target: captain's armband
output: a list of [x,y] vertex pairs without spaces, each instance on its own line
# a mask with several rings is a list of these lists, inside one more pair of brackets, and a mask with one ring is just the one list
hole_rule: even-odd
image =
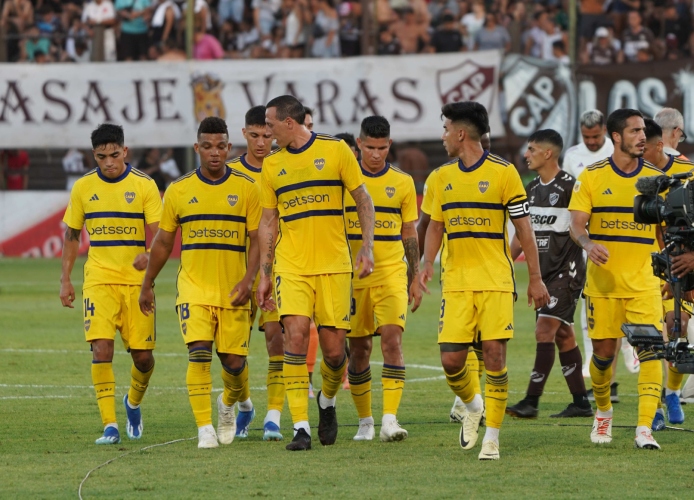
[[526,197],[521,199],[513,201],[507,205],[507,208],[511,219],[516,219],[525,217],[529,215],[529,203]]

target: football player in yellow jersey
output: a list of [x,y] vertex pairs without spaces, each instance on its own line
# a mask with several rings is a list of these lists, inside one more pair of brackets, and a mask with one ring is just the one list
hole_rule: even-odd
[[[571,214],[571,237],[587,252],[587,279],[584,291],[587,302],[589,334],[594,350],[590,366],[593,391],[598,409],[591,433],[591,441],[595,443],[611,443],[613,410],[610,398],[610,383],[613,357],[623,336],[621,328],[622,323],[659,324],[662,318],[659,279],[652,274],[650,253],[657,250],[656,225],[633,222],[633,199],[637,192],[635,185],[639,177],[657,175],[662,173],[642,158],[645,144],[644,122],[641,112],[631,109],[619,109],[610,114],[607,121],[607,132],[615,147],[613,155],[588,167],[579,175],[569,207]],[[637,349],[640,365],[638,384],[639,401],[635,445],[639,448],[660,449],[651,432],[651,426],[660,397],[662,380],[662,366],[653,352]]]
[[[664,145],[662,128],[652,119],[645,119],[645,129],[646,141],[643,158],[668,175],[690,172],[694,169],[694,163],[666,154],[663,150]],[[683,376],[673,364],[665,362],[667,368],[666,379],[665,398],[668,420],[671,424],[684,424],[685,416],[680,403],[680,398]],[[694,252],[673,257],[673,271],[678,275],[683,276],[694,269]],[[674,298],[663,299],[663,312],[668,336],[672,337],[674,321]],[[665,415],[660,403],[651,427],[654,432],[665,428]],[[681,329],[682,335],[686,336],[690,315],[683,309],[681,313],[682,322]],[[692,310],[692,303],[685,304],[686,309]]]
[[475,102],[458,102],[444,105],[441,114],[445,117],[443,140],[448,156],[456,159],[439,168],[435,178],[431,217],[425,241],[424,268],[420,276],[422,286],[432,279],[434,259],[441,245],[444,231],[447,236],[447,255],[438,339],[443,367],[449,386],[463,401],[468,409],[460,433],[460,444],[463,449],[472,449],[477,442],[479,425],[484,409],[478,386],[479,382],[466,365],[468,349],[478,335],[482,343],[487,374],[485,389],[486,417],[487,429],[479,456],[479,460],[499,460],[498,435],[505,411],[508,391],[508,380],[505,360],[507,340],[513,337],[513,304],[515,297],[515,282],[506,227],[509,215],[525,253],[529,271],[528,304],[540,309],[550,300],[541,278],[536,242],[529,218],[528,201],[519,174],[513,165],[483,149],[479,139],[488,129],[488,115],[484,106]]
[[60,296],[63,307],[73,308],[75,293],[70,277],[78,252],[81,229],[84,225],[90,237],[90,248],[84,271],[83,296],[84,332],[93,352],[92,379],[104,428],[103,436],[96,440],[96,444],[118,444],[120,440],[115,411],[115,380],[112,366],[115,332],[119,331],[125,347],[132,355],[131,386],[124,399],[127,418],[126,432],[130,439],[140,439],[143,429],[140,405],[154,369],[153,351],[156,339],[155,320],[142,314],[137,306],[141,280],[149,257],[145,250],[145,225],[156,234],[161,214],[161,200],[155,181],[126,163],[128,148],[124,146],[124,133],[121,126],[105,123],[92,132],[91,140],[97,168],[86,174],[75,183],[71,192],[70,203],[63,219],[67,226],[63,250]]
[[[422,293],[418,279],[419,265],[419,253],[415,223],[417,219],[416,191],[412,177],[385,161],[391,144],[389,123],[383,116],[371,116],[363,119],[357,144],[362,154],[361,168],[366,187],[374,201],[376,216],[374,242],[374,259],[378,263],[373,274],[363,279],[355,277],[352,282],[353,293],[351,317],[351,331],[348,335],[350,354],[348,366],[349,387],[359,416],[359,429],[353,440],[372,440],[374,436],[374,422],[371,406],[371,371],[369,361],[372,349],[374,335],[380,335],[384,363],[382,374],[383,398],[383,415],[380,436],[381,441],[401,441],[408,436],[407,431],[399,426],[396,416],[405,382],[405,368],[402,347],[402,336],[405,326],[408,304],[413,304],[413,312],[420,306]],[[362,236],[354,202],[349,194],[345,194],[345,221],[352,254],[355,259],[361,245]]]
[[[286,446],[291,451],[311,449],[311,439],[308,418],[308,374],[306,364],[310,318],[314,318],[318,328],[323,358],[321,363],[322,389],[317,398],[319,410],[318,436],[322,445],[334,444],[338,430],[335,409],[335,400],[346,365],[345,336],[350,327],[351,279],[355,268],[362,279],[374,271],[373,250],[374,210],[372,200],[365,188],[359,166],[353,154],[345,143],[333,137],[310,132],[304,125],[305,109],[295,97],[285,95],[273,99],[267,104],[266,121],[280,149],[265,157],[261,178],[261,195],[262,217],[259,231],[261,267],[261,279],[257,293],[259,306],[265,310],[277,307],[285,332],[285,354],[283,368],[287,399],[295,430],[294,440]],[[362,235],[362,246],[353,265],[347,241],[343,217],[343,193],[345,189],[350,192],[356,204]],[[274,279],[274,301],[272,296]]]
[[[434,179],[439,169],[436,169],[430,173],[425,182],[423,196],[420,208],[420,216],[417,225],[418,240],[420,256],[424,255],[424,247],[426,232],[431,219],[431,205],[433,201],[433,191],[428,188],[434,184]],[[466,363],[473,376],[476,374],[480,380],[484,373],[484,362],[481,341],[475,340],[470,348]],[[465,405],[461,399],[456,395],[449,414],[449,421],[452,423],[462,423],[467,410]],[[440,259],[441,271],[441,281],[443,281],[443,276],[446,258],[446,237],[444,233]],[[491,151],[491,146],[490,131],[481,136],[480,142],[484,150]],[[484,415],[481,421],[481,425],[484,425]]]
[[[230,444],[235,436],[236,426],[234,406],[238,401],[240,412],[252,412],[246,359],[251,326],[250,295],[258,269],[257,229],[260,217],[259,194],[257,183],[243,172],[226,166],[225,161],[230,147],[226,123],[218,117],[207,117],[200,123],[195,148],[200,157],[200,167],[171,184],[165,193],[163,214],[158,233],[153,242],[149,264],[146,271],[139,301],[141,310],[146,314],[154,312],[153,291],[154,281],[166,262],[173,248],[176,231],[181,227],[181,259],[177,280],[177,308],[182,336],[189,350],[189,360],[186,379],[190,402],[198,429],[198,448],[217,448],[219,443]],[[212,425],[210,399],[212,387],[211,367],[213,342],[222,365],[223,393],[217,398],[218,420],[217,433]]]
[[[263,440],[268,441],[283,440],[280,431],[280,420],[285,398],[285,389],[282,372],[283,356],[283,333],[276,310],[267,312],[259,309],[255,295],[260,278],[259,273],[254,283],[251,299],[251,324],[258,315],[258,325],[260,330],[264,332],[267,351],[269,359],[267,381],[268,412],[264,420],[264,431]],[[245,118],[245,126],[242,131],[247,144],[247,153],[233,159],[226,164],[230,167],[240,171],[252,178],[259,186],[263,160],[271,151],[272,137],[265,123],[265,106],[256,106],[247,111]],[[248,437],[248,429],[255,415],[253,411],[239,411],[236,421],[236,436],[242,438]]]

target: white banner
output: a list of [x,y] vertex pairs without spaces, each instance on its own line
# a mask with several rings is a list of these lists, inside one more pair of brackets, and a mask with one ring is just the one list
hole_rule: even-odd
[[357,133],[362,118],[376,113],[390,120],[392,137],[397,141],[437,140],[442,135],[440,109],[444,103],[462,100],[477,100],[489,110],[492,137],[504,136],[499,107],[498,83],[501,54],[496,51],[466,53],[332,59],[300,59],[163,63],[156,62],[30,65],[26,64],[0,64],[0,148],[86,148],[90,147],[90,133],[99,124],[107,121],[122,124],[126,133],[126,144],[133,147],[187,146],[194,144],[198,121],[209,115],[224,117],[228,124],[232,142],[240,142],[245,112],[252,106],[264,104],[277,95],[293,94],[314,111],[315,130],[331,134],[346,132]]

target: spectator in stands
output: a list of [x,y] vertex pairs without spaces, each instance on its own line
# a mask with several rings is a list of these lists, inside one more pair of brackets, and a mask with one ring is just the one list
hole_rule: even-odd
[[389,0],[376,0],[376,20],[380,28],[381,27],[388,27],[392,24],[398,20],[398,16],[394,9],[393,9]]
[[431,41],[431,46],[436,53],[440,53],[459,52],[465,49],[460,28],[456,22],[456,18],[450,13],[445,13],[442,17],[438,27],[432,36]]
[[10,190],[24,190],[28,189],[30,160],[27,152],[23,150],[10,149],[0,152],[0,172],[2,172],[5,182],[5,189]]
[[212,60],[224,58],[224,50],[219,40],[212,35],[205,32],[203,26],[199,26],[194,35],[193,58],[197,60]]
[[231,20],[238,25],[243,20],[245,12],[245,4],[244,0],[219,0],[218,6],[217,8],[220,22],[222,23],[226,21]]
[[281,0],[252,0],[253,17],[255,26],[261,38],[265,37],[270,35],[276,22],[276,15],[280,8],[281,4]]
[[506,27],[511,40],[510,47],[510,52],[515,53],[523,53],[524,46],[523,39],[523,34],[527,31],[528,27],[527,11],[524,2],[520,1],[516,1],[509,9],[510,14],[506,18]]
[[65,53],[62,60],[82,63],[91,61],[91,55],[88,44],[89,34],[87,26],[83,24],[79,17],[74,17],[69,28],[65,45]]
[[333,0],[312,0],[313,4],[314,17],[313,32],[313,40],[311,50],[311,56],[320,58],[335,57],[340,57],[340,46],[338,33],[339,27],[339,22],[337,18],[337,13],[332,3]]
[[431,21],[431,15],[428,9],[426,0],[408,0],[408,5],[413,11],[415,15],[415,22],[421,27],[425,30],[429,28]]
[[[213,26],[212,21],[212,17],[208,3],[204,0],[194,0],[194,11],[195,17],[194,22],[195,26],[199,26],[206,31],[212,30]],[[185,21],[186,23],[185,15],[182,15],[180,22],[181,26],[181,31],[185,32]],[[185,14],[187,7],[187,2],[184,2],[181,6],[181,12]]]
[[149,52],[149,22],[153,9],[151,0],[115,0],[115,8],[120,21],[120,41],[119,60],[131,61],[146,60]]
[[77,180],[90,170],[91,166],[91,160],[93,157],[90,150],[87,154],[77,149],[73,148],[68,150],[62,160],[63,169],[66,175],[66,190],[70,191]]
[[172,0],[165,0],[157,4],[153,12],[150,24],[151,28],[151,42],[153,46],[163,46],[170,37],[175,37],[175,27],[178,21],[182,16],[180,9],[176,3]]
[[236,42],[238,53],[241,58],[246,58],[253,57],[257,51],[260,42],[260,38],[258,30],[254,25],[244,20],[240,26],[239,32],[236,38]]
[[157,58],[158,61],[183,61],[187,60],[187,57],[185,51],[181,50],[178,45],[176,41],[172,36],[162,45],[161,53]]
[[563,40],[567,43],[566,36],[555,23],[553,18],[545,11],[541,11],[536,16],[537,25],[536,29],[531,30],[526,47],[526,53],[530,52],[531,55],[538,57],[537,52],[539,47],[539,57],[545,60],[555,60],[553,49],[553,43],[559,40]]
[[378,55],[398,55],[401,51],[401,46],[399,41],[393,32],[387,26],[382,26],[379,32],[379,36],[377,52]]
[[161,165],[162,161],[160,149],[156,148],[152,148],[145,150],[137,165],[137,169],[149,176],[154,180],[158,187],[159,191],[165,191],[167,183],[170,181],[162,170]]
[[645,57],[643,53],[639,57],[639,50],[645,51],[645,55],[657,56],[660,52],[653,34],[651,30],[642,25],[642,18],[639,12],[634,10],[629,13],[627,19],[628,25],[623,34],[622,39],[622,43],[625,57],[628,62],[635,62]]
[[595,38],[593,42],[587,44],[586,50],[583,54],[582,60],[584,63],[602,65],[609,65],[623,62],[623,54],[621,51],[621,44],[618,40],[614,39],[609,29],[605,27],[599,27],[595,33]]
[[461,19],[461,25],[463,26],[466,43],[468,50],[474,50],[475,39],[476,33],[482,29],[486,20],[486,14],[484,1],[476,0],[472,5],[472,12],[465,14]]
[[51,43],[49,39],[41,34],[37,26],[35,25],[29,25],[25,32],[25,37],[20,44],[21,50],[19,62],[35,62],[35,56],[37,52],[48,54],[51,49]]
[[310,9],[306,0],[285,0],[284,7],[286,14],[284,18],[285,37],[284,46],[284,53],[283,57],[294,58],[304,57],[306,45],[306,33],[303,26],[307,23],[311,21],[312,16]]
[[339,36],[340,40],[340,50],[343,57],[357,56],[361,54],[361,22],[362,10],[361,3],[349,1],[343,1],[337,9],[340,22]]
[[392,25],[392,30],[399,42],[401,47],[401,54],[411,54],[422,53],[428,48],[429,38],[427,26],[418,23],[414,10],[410,6],[399,10],[399,20]]
[[588,42],[592,40],[595,35],[597,29],[601,26],[606,26],[608,19],[604,12],[605,4],[605,0],[583,0],[579,2],[580,4],[580,22],[579,33],[581,40],[581,48],[585,48]]
[[33,6],[30,0],[6,0],[3,6],[0,21],[0,43],[4,44],[5,56],[8,61],[14,62],[18,60],[20,56],[20,40],[19,36],[24,32],[26,27],[34,23],[34,11]]
[[117,21],[115,9],[111,0],[94,0],[86,4],[83,13],[83,20],[91,30],[92,41],[91,50],[92,61],[102,61],[111,62],[116,61],[116,40],[114,27]]
[[554,59],[561,64],[566,65],[570,65],[571,61],[569,56],[567,52],[565,44],[563,40],[555,40],[552,46]]
[[509,52],[511,45],[511,38],[507,29],[497,23],[497,14],[491,12],[486,14],[486,21],[483,29],[479,30],[475,37],[475,50],[486,50],[503,49],[504,53]]
[[458,18],[460,12],[459,3],[455,0],[432,0],[428,6],[429,13],[431,17],[431,28],[438,28],[444,21],[444,16],[448,14],[454,17],[454,19]]

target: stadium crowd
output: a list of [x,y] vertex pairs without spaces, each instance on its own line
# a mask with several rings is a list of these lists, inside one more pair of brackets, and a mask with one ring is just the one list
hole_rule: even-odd
[[[38,63],[185,59],[185,2],[170,0],[4,0],[0,23],[0,61]],[[375,0],[375,52],[381,55],[450,52],[495,49],[553,60],[568,61],[569,0],[544,0],[529,2],[503,0]],[[286,58],[355,56],[369,52],[362,37],[362,2],[344,0],[195,0],[194,58],[201,59]],[[580,0],[578,16],[579,61],[583,63],[606,64],[691,57],[694,38],[692,31],[693,0]]]

